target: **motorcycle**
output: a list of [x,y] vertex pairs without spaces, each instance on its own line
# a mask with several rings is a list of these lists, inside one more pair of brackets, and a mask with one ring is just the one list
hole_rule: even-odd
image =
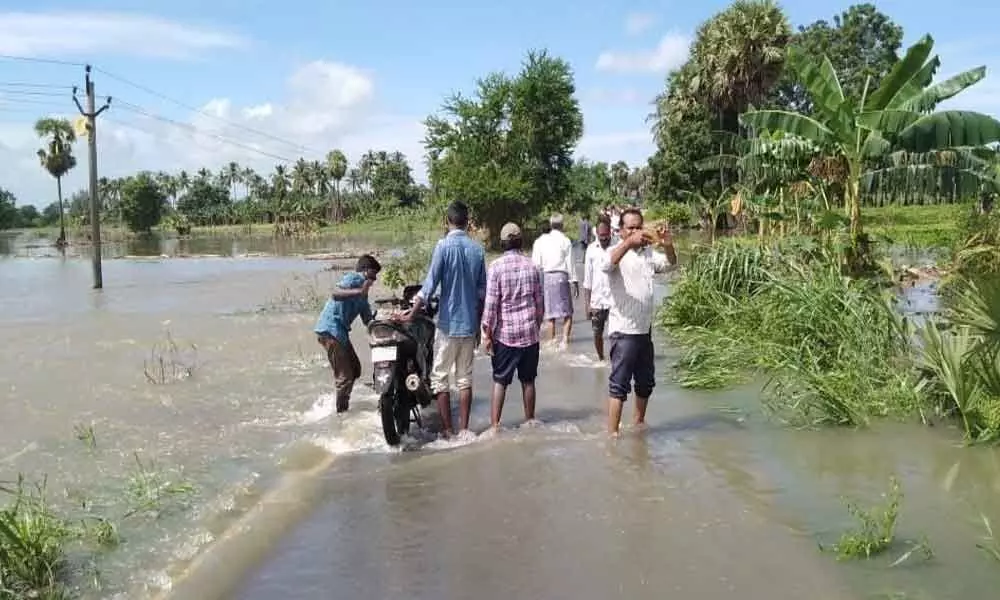
[[[422,427],[420,409],[428,407],[433,399],[429,380],[433,357],[433,346],[436,329],[433,319],[438,309],[438,298],[429,300],[422,311],[406,323],[392,318],[372,320],[368,326],[368,333],[373,375],[373,389],[379,396],[378,404],[385,440],[391,446],[399,445],[401,437],[409,432],[411,423],[416,423],[418,429]],[[410,308],[414,296],[421,289],[419,284],[404,287],[402,299],[376,300],[375,305],[390,304],[403,309]]]

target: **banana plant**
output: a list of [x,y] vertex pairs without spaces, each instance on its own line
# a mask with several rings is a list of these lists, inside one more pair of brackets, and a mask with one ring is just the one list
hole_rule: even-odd
[[[780,110],[750,110],[740,116],[741,124],[757,134],[780,132],[810,141],[822,148],[823,153],[843,163],[846,171],[844,186],[844,205],[849,216],[852,242],[856,248],[863,244],[859,187],[866,176],[871,177],[869,166],[873,160],[883,160],[896,151],[912,155],[930,155],[942,151],[951,151],[970,157],[973,149],[1000,140],[1000,121],[981,113],[952,110],[934,112],[939,103],[953,97],[985,77],[985,67],[978,67],[932,86],[932,80],[940,64],[938,56],[930,57],[934,39],[925,35],[896,63],[877,89],[869,92],[867,85],[860,101],[845,96],[840,82],[829,58],[812,56],[790,48],[786,65],[793,71],[812,97],[815,116]],[[974,164],[963,170],[963,176],[983,180],[984,171]],[[911,167],[891,165],[881,170],[884,175],[895,169]]]

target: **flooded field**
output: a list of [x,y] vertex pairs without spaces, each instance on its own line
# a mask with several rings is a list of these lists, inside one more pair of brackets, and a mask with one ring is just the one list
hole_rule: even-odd
[[[80,553],[76,581],[84,598],[503,598],[663,598],[664,594],[695,598],[989,598],[1000,584],[1000,563],[977,546],[985,534],[981,514],[1000,521],[1000,454],[993,448],[962,448],[954,430],[884,422],[869,430],[793,431],[768,422],[760,416],[756,385],[714,394],[683,390],[671,383],[672,350],[664,340],[658,346],[659,383],[650,408],[648,431],[611,442],[602,434],[606,367],[592,359],[587,323],[579,322],[567,353],[543,352],[537,428],[521,429],[519,391],[511,390],[505,411],[506,432],[465,443],[422,440],[401,453],[384,447],[372,393],[362,385],[346,418],[334,417],[331,374],[311,332],[316,313],[299,310],[333,281],[326,263],[288,256],[378,245],[390,241],[315,239],[280,248],[273,240],[220,236],[107,249],[103,292],[90,290],[90,264],[83,249],[71,249],[65,260],[44,246],[7,239],[0,265],[0,335],[4,341],[0,372],[0,480],[47,474],[48,498],[66,513],[115,523],[122,543],[95,556]],[[855,526],[842,496],[866,508],[879,503],[892,475],[899,479],[903,493],[896,542],[886,554],[870,561],[843,561],[817,547],[834,543],[845,529]],[[488,359],[477,359],[473,429],[486,429]],[[933,307],[926,289],[917,287],[908,310],[919,314]],[[214,253],[220,257],[154,258]]]

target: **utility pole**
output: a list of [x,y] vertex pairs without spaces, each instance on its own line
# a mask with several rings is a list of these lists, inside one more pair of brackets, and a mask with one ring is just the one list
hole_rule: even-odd
[[77,88],[73,87],[73,99],[79,111],[87,120],[87,132],[89,156],[89,177],[90,217],[92,230],[93,268],[94,289],[103,289],[102,273],[101,238],[99,214],[100,201],[98,187],[97,155],[96,136],[97,138],[96,118],[110,106],[112,97],[108,97],[104,105],[99,109],[95,111],[95,97],[94,86],[91,76],[91,67],[88,63],[85,67],[85,88],[87,108],[85,112],[76,96]]

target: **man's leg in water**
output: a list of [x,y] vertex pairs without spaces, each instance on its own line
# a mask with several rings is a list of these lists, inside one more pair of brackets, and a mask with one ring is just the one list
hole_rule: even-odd
[[358,363],[358,371],[354,369],[354,364],[351,359],[351,352],[334,337],[327,334],[319,335],[318,341],[326,350],[328,361],[331,367],[333,374],[336,398],[336,412],[340,414],[347,411],[354,382],[360,372],[360,367]]
[[609,354],[611,365],[609,377],[608,424],[608,433],[615,437],[619,431],[623,405],[629,395],[634,371],[635,359],[639,346],[634,338],[641,337],[615,333],[610,337],[611,342]]
[[594,309],[591,319],[594,336],[594,345],[597,356],[599,360],[603,361],[605,357],[604,350],[604,332],[606,325],[609,309]]
[[634,425],[640,428],[645,427],[645,415],[649,399],[655,386],[655,368],[654,349],[650,333],[643,336],[636,336],[636,359],[634,371],[636,403],[634,417]]
[[536,392],[535,381],[537,376],[539,357],[539,344],[537,343],[520,350],[520,356],[517,368],[518,373],[518,377],[522,385],[523,404],[525,421],[533,421],[535,418],[535,410]]
[[563,333],[561,342],[563,346],[567,346],[571,335],[573,324],[573,317],[572,313],[566,317],[563,323]]
[[438,411],[442,422],[442,436],[448,438],[453,434],[449,382],[450,373],[455,363],[455,347],[452,339],[437,332],[435,342],[435,353],[430,377],[432,390],[436,397]]
[[466,337],[464,338],[451,338],[449,343],[454,345],[455,350],[454,357],[456,386],[459,391],[459,431],[468,431],[472,397],[473,370],[475,355],[475,337]]
[[503,406],[505,401],[505,397],[507,386],[495,381],[493,383],[491,399],[491,427],[495,430],[499,430],[501,421]]
[[514,349],[507,346],[495,340],[491,357],[492,375],[493,383],[491,397],[491,427],[495,430],[499,430],[504,402],[507,388],[511,382],[515,365],[512,360]]

